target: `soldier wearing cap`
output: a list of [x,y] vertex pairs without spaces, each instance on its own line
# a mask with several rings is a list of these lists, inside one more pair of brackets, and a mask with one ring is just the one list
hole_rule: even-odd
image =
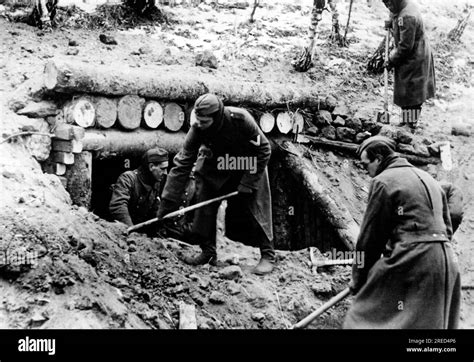
[[459,317],[461,286],[459,270],[454,260],[450,243],[452,235],[451,221],[446,197],[439,184],[427,173],[412,166],[406,159],[397,156],[393,140],[380,136],[374,136],[365,141],[358,150],[362,162],[372,179],[369,191],[367,208],[363,218],[355,252],[364,253],[365,261],[364,266],[353,264],[351,288],[355,298],[344,322],[344,328],[391,329],[436,329],[457,328]]
[[[246,241],[260,246],[261,260],[253,271],[257,274],[265,274],[272,271],[275,259],[273,244],[271,201],[267,167],[271,154],[271,149],[268,141],[249,112],[241,108],[224,106],[221,100],[214,94],[204,94],[196,100],[191,116],[191,126],[188,132],[182,149],[174,159],[175,166],[171,169],[163,193],[163,198],[158,214],[158,218],[177,209],[179,197],[183,190],[187,179],[195,162],[196,194],[196,202],[200,202],[238,190],[240,194],[229,199],[226,211],[226,236],[233,240]],[[216,218],[219,204],[215,203],[195,210],[192,230],[195,237],[201,246],[202,252],[195,257],[187,257],[183,260],[190,265],[199,265],[209,263],[215,265],[217,260],[216,245]],[[256,167],[246,169],[238,168],[225,164],[222,160],[238,160],[248,160]]]
[[160,195],[165,183],[168,165],[168,152],[160,148],[155,148],[147,151],[142,157],[142,163],[138,169],[127,171],[120,175],[113,187],[113,191],[109,207],[110,213],[113,219],[130,226],[136,224],[146,221],[155,217],[160,203]]

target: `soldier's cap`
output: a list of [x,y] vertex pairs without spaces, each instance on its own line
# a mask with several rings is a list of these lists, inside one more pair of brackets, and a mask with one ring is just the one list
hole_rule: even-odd
[[194,109],[196,116],[208,116],[220,110],[222,106],[222,102],[216,95],[211,93],[208,93],[201,96],[196,100],[194,105]]
[[376,135],[371,137],[367,139],[361,144],[357,150],[357,153],[359,157],[361,156],[362,152],[368,148],[370,146],[372,147],[378,145],[385,145],[393,151],[395,152],[396,148],[396,142],[388,137]]
[[162,148],[154,148],[149,150],[145,153],[144,158],[146,158],[146,162],[149,163],[157,163],[168,162],[168,152]]

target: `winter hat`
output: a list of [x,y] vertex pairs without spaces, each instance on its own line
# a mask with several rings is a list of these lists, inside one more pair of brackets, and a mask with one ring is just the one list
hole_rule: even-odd
[[384,145],[391,149],[393,151],[397,150],[396,149],[396,145],[395,141],[387,137],[383,136],[377,136],[379,135],[368,138],[358,147],[357,152],[358,156],[360,157],[363,151],[365,150],[370,146],[372,147],[378,145]]
[[195,102],[194,106],[194,110],[197,116],[208,116],[215,113],[221,109],[223,105],[222,102],[215,94],[208,93],[199,97]]
[[145,153],[144,158],[145,158],[147,163],[157,163],[168,162],[168,152],[165,150],[161,148],[154,148],[149,150]]

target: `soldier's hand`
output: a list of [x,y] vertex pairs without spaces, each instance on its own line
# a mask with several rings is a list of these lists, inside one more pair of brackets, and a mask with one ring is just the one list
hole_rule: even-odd
[[241,184],[240,184],[237,189],[239,193],[239,195],[244,196],[250,196],[252,195],[254,191],[253,189]]
[[168,214],[171,212],[178,210],[179,206],[176,202],[168,200],[169,199],[163,199],[160,204],[157,214],[157,218],[159,218],[159,219]]

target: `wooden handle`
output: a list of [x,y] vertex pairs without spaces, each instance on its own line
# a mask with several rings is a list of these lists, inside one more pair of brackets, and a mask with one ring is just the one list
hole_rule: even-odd
[[295,324],[292,328],[295,329],[300,329],[305,327],[310,324],[313,320],[333,306],[342,300],[350,294],[350,290],[351,289],[347,288],[332,298],[322,306],[299,322]]
[[218,197],[198,203],[176,211],[170,213],[166,215],[160,219],[158,218],[154,218],[149,220],[132,226],[127,229],[127,233],[128,233],[153,224],[159,221],[171,218],[176,216],[180,216],[190,211],[194,210],[212,203],[220,201],[234,196],[238,194],[238,191],[234,191],[234,192]]

